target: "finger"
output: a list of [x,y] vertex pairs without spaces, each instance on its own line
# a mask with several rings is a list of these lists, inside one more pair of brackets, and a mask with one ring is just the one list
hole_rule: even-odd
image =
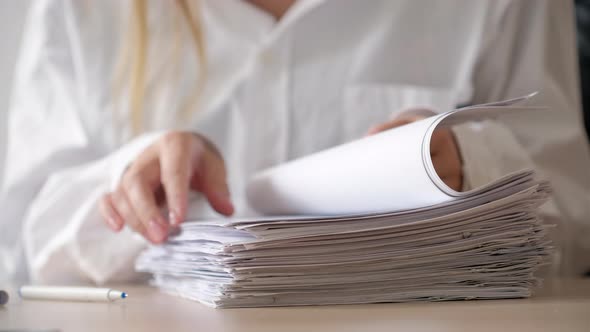
[[448,186],[457,191],[460,191],[462,187],[462,167],[460,158],[456,152],[456,149],[452,146],[448,145],[441,149],[439,153],[435,155],[431,155],[433,165],[437,174]]
[[111,194],[106,194],[99,200],[99,209],[104,221],[113,231],[117,232],[121,230],[124,224],[124,222],[122,218],[116,210],[113,205],[111,198]]
[[183,140],[179,139],[175,142],[171,142],[163,146],[160,151],[161,177],[162,184],[164,188],[169,211],[168,216],[171,225],[179,225],[185,219],[188,201],[188,196],[194,156],[186,151],[193,151],[190,140]]
[[454,139],[450,130],[446,129],[438,129],[433,132],[430,143],[430,148],[431,154],[435,155],[446,148],[451,144],[455,144]]
[[430,151],[432,158],[434,158],[439,155],[442,155],[441,161],[451,162],[452,168],[453,169],[461,168],[462,166],[461,158],[459,150],[458,145],[452,131],[448,129],[440,129],[442,130],[437,130],[433,133],[430,144]]
[[407,118],[403,118],[405,119],[397,119],[391,120],[387,122],[379,124],[374,126],[369,129],[366,135],[368,136],[372,135],[391,129],[407,124],[412,122],[414,122]]
[[229,188],[226,179],[226,172],[223,161],[219,159],[219,157],[209,154],[211,155],[205,155],[198,165],[198,169],[195,177],[192,182],[195,189],[201,191],[207,198],[211,206],[218,212],[227,216],[234,214],[234,207],[232,203]]
[[462,187],[462,178],[460,177],[455,177],[457,176],[453,177],[443,177],[442,179],[444,183],[452,189],[456,191],[461,191]]
[[148,238],[151,242],[158,244],[163,242],[168,236],[168,226],[167,222],[163,217],[156,203],[155,192],[141,176],[135,176],[131,175],[129,179],[124,180],[124,186],[126,195],[131,206],[135,212],[135,214],[147,232]]
[[453,161],[450,157],[445,154],[438,154],[431,157],[433,165],[435,169],[437,174],[440,178],[456,176],[458,172],[459,165]]
[[136,232],[140,234],[147,239],[147,232],[145,228],[135,214],[135,212],[129,202],[124,191],[121,189],[114,192],[111,196],[112,197],[111,201],[115,209],[119,214],[123,220],[125,224]]
[[164,188],[163,186],[160,186],[157,190],[155,194],[156,202],[158,206],[159,207],[161,208],[166,202],[166,200]]
[[407,115],[405,116],[401,116],[386,122],[374,126],[369,129],[367,136],[369,136],[381,132],[405,125],[421,120],[425,118],[425,116],[419,115]]

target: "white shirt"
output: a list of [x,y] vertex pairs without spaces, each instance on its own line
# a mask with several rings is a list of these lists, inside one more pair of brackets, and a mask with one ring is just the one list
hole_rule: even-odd
[[[0,270],[3,278],[58,282],[83,279],[99,283],[134,278],[133,260],[147,242],[127,229],[116,235],[103,224],[96,205],[100,196],[112,189],[125,166],[165,130],[178,129],[196,131],[210,138],[223,153],[229,172],[229,182],[238,216],[253,215],[244,198],[245,183],[256,171],[363,136],[370,126],[387,120],[409,107],[424,106],[441,113],[459,105],[500,100],[540,90],[537,102],[550,107],[533,117],[465,125],[455,129],[464,164],[465,182],[473,188],[512,170],[533,166],[553,183],[556,199],[545,210],[548,217],[559,223],[557,239],[563,246],[561,264],[565,271],[579,273],[590,267],[590,156],[582,128],[578,91],[571,3],[566,1],[512,0],[371,0],[300,0],[279,22],[250,4],[237,0],[200,0],[207,50],[207,84],[189,119],[182,119],[179,109],[194,90],[199,68],[185,30],[176,35],[177,12],[172,2],[149,0],[149,26],[151,33],[147,76],[146,135],[132,139],[127,106],[127,90],[122,91],[120,100],[114,96],[120,42],[126,37],[129,3],[117,1],[36,0],[32,6],[16,74],[8,125],[7,159],[0,196]],[[201,219],[215,214],[198,198],[190,215]]]

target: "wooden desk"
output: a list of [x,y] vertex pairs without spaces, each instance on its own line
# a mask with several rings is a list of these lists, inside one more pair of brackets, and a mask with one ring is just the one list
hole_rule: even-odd
[[16,298],[13,289],[11,293],[12,298],[7,306],[0,310],[0,330],[21,328],[53,329],[65,332],[72,331],[296,331],[490,331],[498,332],[515,331],[536,331],[590,331],[590,279],[580,280],[563,280],[548,282],[532,299],[430,303],[354,305],[277,308],[243,309],[212,309],[198,303],[163,294],[146,286],[121,286],[131,295],[127,300],[113,303],[88,303],[25,301]]

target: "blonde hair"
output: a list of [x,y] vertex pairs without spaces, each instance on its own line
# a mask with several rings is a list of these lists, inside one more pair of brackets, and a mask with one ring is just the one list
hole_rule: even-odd
[[[130,120],[133,134],[136,135],[144,131],[143,125],[145,116],[144,108],[146,95],[146,71],[148,59],[149,34],[148,19],[148,0],[133,0],[131,12],[130,26],[128,30],[128,39],[126,45],[123,44],[116,81],[115,92],[117,96],[126,84],[129,92],[129,98]],[[176,0],[175,4],[181,17],[181,21],[186,25],[195,48],[195,55],[199,64],[199,72],[195,92],[183,108],[183,115],[187,116],[195,104],[201,92],[206,75],[206,54],[203,30],[200,18],[199,5],[191,6],[191,0]],[[177,28],[176,33],[180,33]]]

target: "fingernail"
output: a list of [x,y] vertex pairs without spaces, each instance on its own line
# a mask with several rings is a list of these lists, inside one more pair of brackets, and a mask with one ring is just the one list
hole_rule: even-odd
[[230,204],[231,202],[231,193],[228,191],[220,191],[216,193],[218,197],[219,197],[226,199]]
[[231,208],[228,211],[228,216],[230,216],[234,214],[235,212],[235,206],[234,208],[233,204],[230,203],[229,207]]
[[181,231],[180,227],[176,226],[172,226],[169,231],[168,235],[170,236],[174,236],[180,234],[181,232]]
[[163,226],[154,220],[153,220],[149,222],[148,227],[148,235],[149,233],[151,239],[156,242],[160,242],[165,239],[167,235],[167,231],[165,230]]
[[231,200],[228,197],[227,205],[228,209],[227,213],[228,215],[232,215],[235,211],[235,208]]
[[181,221],[177,214],[173,211],[170,211],[169,214],[169,220],[170,224],[175,226],[180,224]]

